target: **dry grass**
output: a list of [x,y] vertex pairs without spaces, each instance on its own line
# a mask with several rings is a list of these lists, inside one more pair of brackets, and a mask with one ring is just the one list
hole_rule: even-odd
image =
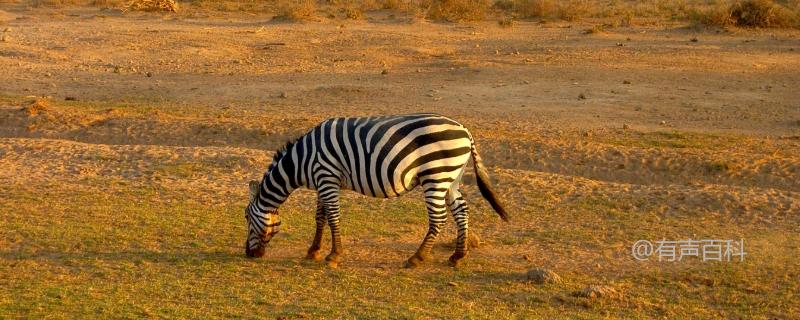
[[302,0],[298,1],[284,1],[277,3],[276,18],[281,18],[295,21],[306,20],[311,20],[315,18],[317,11],[317,6],[316,1],[310,0]]
[[472,21],[477,21],[485,19],[489,12],[491,4],[486,0],[433,0],[427,12],[427,17],[436,20],[444,20],[453,22]]
[[692,16],[692,20],[706,25],[726,27],[747,27],[770,28],[782,28],[796,26],[800,15],[800,9],[797,4],[799,2],[789,3],[788,7],[774,2],[770,0],[745,0],[731,3],[723,3],[713,7],[703,10],[697,10]]
[[157,11],[178,12],[179,6],[177,2],[173,0],[134,0],[125,5],[127,10],[144,11],[153,12]]

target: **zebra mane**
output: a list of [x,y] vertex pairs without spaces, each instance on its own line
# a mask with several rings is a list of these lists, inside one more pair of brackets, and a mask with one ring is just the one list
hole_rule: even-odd
[[291,139],[286,142],[283,146],[277,149],[273,157],[272,163],[270,165],[267,171],[267,172],[271,172],[271,171],[277,164],[287,153],[287,152],[300,138],[301,137],[296,137],[298,138]]

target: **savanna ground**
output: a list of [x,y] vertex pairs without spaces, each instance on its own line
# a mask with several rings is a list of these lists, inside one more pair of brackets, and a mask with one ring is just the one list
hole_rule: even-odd
[[[668,19],[599,28],[596,20],[519,20],[509,27],[494,21],[466,23],[431,22],[377,9],[354,21],[332,16],[301,22],[273,19],[271,13],[185,4],[177,14],[145,13],[95,7],[30,5],[13,1],[0,5],[0,225],[0,318],[206,318],[318,317],[443,318],[798,318],[800,218],[800,33],[792,29],[722,29],[687,27],[687,23]],[[247,181],[261,177],[276,147],[328,117],[405,113],[434,111],[458,119],[471,129],[513,222],[504,224],[478,194],[471,171],[464,188],[472,209],[471,227],[484,241],[457,270],[446,266],[455,232],[450,222],[434,251],[435,261],[417,269],[402,269],[402,262],[413,253],[427,229],[424,205],[418,192],[393,200],[373,199],[347,192],[342,201],[346,257],[337,269],[302,258],[313,234],[314,193],[296,192],[282,209],[283,227],[263,259],[246,259],[243,251]],[[681,262],[636,261],[630,247],[636,240],[745,239],[745,261],[705,262],[693,257]],[[564,278],[561,284],[536,284],[526,281],[526,271],[536,267],[550,269]],[[609,285],[621,294],[591,299],[574,294],[590,285]]]

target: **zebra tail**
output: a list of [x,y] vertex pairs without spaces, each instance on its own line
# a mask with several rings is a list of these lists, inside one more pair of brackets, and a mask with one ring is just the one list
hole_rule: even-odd
[[478,187],[482,196],[489,202],[492,207],[503,220],[507,222],[509,221],[508,215],[498,199],[492,185],[487,171],[483,164],[481,157],[480,157],[473,142],[471,149]]

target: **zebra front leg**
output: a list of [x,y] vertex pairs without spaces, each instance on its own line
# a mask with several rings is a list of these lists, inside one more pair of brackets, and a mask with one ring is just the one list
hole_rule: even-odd
[[421,263],[430,259],[431,250],[440,231],[442,226],[446,222],[447,216],[445,197],[446,188],[430,188],[425,190],[426,205],[428,213],[429,223],[429,229],[422,243],[416,252],[405,262],[405,267],[410,268],[416,267]]
[[331,230],[332,243],[331,252],[327,255],[325,259],[330,267],[337,267],[343,253],[342,243],[341,239],[339,223],[340,214],[339,197],[339,188],[338,187],[319,188],[319,196],[324,208],[326,219]]
[[452,187],[447,196],[448,206],[454,218],[457,228],[458,235],[457,233],[456,247],[455,251],[448,260],[450,266],[457,267],[460,260],[467,256],[468,252],[468,216],[469,210],[466,202],[462,197],[460,191]]
[[316,223],[316,229],[314,239],[311,245],[308,250],[306,258],[312,260],[321,260],[321,255],[320,253],[322,237],[323,236],[326,219],[324,207],[319,200],[317,204],[315,219]]

